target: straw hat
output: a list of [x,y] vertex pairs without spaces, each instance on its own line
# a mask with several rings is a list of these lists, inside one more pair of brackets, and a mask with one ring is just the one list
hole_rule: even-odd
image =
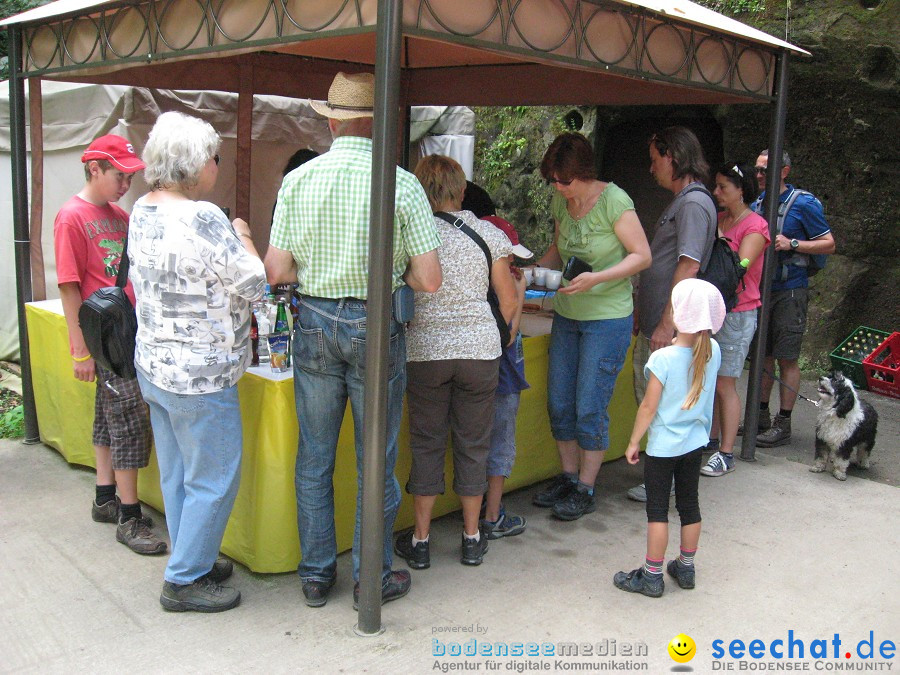
[[370,73],[357,73],[347,74],[343,72],[338,72],[329,89],[327,102],[310,100],[311,107],[320,114],[326,117],[334,119],[348,119],[364,117],[373,117],[374,109],[374,75]]
[[718,332],[722,325],[726,314],[725,304],[721,294],[717,288],[708,282],[693,278],[680,281],[673,289],[671,296],[674,324],[681,333],[696,333],[706,329],[714,333]]

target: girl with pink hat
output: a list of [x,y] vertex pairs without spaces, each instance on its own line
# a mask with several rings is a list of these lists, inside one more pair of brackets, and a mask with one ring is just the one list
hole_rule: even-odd
[[667,570],[682,589],[693,589],[695,582],[694,560],[701,529],[698,489],[702,452],[709,441],[717,373],[721,360],[719,345],[710,336],[721,328],[726,314],[723,298],[713,284],[697,279],[685,279],[672,289],[672,311],[677,333],[672,345],[653,352],[645,367],[647,390],[637,414],[626,454],[629,463],[636,464],[639,460],[639,442],[649,430],[643,475],[647,492],[646,508],[648,521],[647,551],[644,565],[630,572],[617,572],[612,582],[620,589],[659,598],[664,590],[662,570],[668,539],[668,518],[670,487],[674,480],[676,501],[681,523],[681,549],[679,558],[670,561]]

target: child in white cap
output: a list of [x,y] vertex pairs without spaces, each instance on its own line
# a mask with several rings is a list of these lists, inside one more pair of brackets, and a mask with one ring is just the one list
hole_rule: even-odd
[[649,429],[644,468],[644,477],[647,493],[646,507],[648,522],[646,564],[632,571],[615,573],[613,582],[617,588],[659,598],[664,590],[662,570],[668,539],[668,514],[670,487],[674,479],[676,503],[681,523],[681,550],[679,558],[671,561],[666,569],[682,589],[694,589],[695,577],[693,561],[701,530],[698,490],[702,451],[709,441],[717,373],[721,359],[719,346],[710,336],[722,327],[726,312],[722,295],[712,284],[698,279],[687,279],[678,283],[672,290],[672,310],[677,333],[672,345],[653,352],[645,366],[646,394],[638,410],[626,455],[628,463],[635,464],[639,461],[639,442]]

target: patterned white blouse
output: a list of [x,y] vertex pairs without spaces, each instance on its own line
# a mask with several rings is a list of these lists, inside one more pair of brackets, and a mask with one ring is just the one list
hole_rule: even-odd
[[[435,217],[435,225],[442,242],[438,250],[444,281],[436,293],[415,293],[415,318],[407,328],[407,361],[429,361],[455,359],[490,360],[500,357],[502,353],[498,329],[486,298],[489,282],[489,272],[484,252],[470,237],[442,219]],[[459,217],[485,240],[494,262],[512,253],[512,244],[506,235],[491,223],[480,220],[470,211],[460,211],[449,214]]]
[[266,280],[263,262],[245,250],[224,213],[216,205],[201,201],[182,201],[160,205],[147,205],[142,198],[133,206],[128,233],[129,278],[134,286],[138,327],[134,365],[150,382],[164,390],[179,394],[200,394],[223,390],[235,384],[250,363],[249,335],[250,321],[249,302],[261,297]]

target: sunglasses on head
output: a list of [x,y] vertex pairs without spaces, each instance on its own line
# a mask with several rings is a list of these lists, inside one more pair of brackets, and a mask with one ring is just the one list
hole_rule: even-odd
[[569,186],[574,180],[563,180],[556,178],[547,178],[545,180],[547,185],[558,184],[562,186]]

